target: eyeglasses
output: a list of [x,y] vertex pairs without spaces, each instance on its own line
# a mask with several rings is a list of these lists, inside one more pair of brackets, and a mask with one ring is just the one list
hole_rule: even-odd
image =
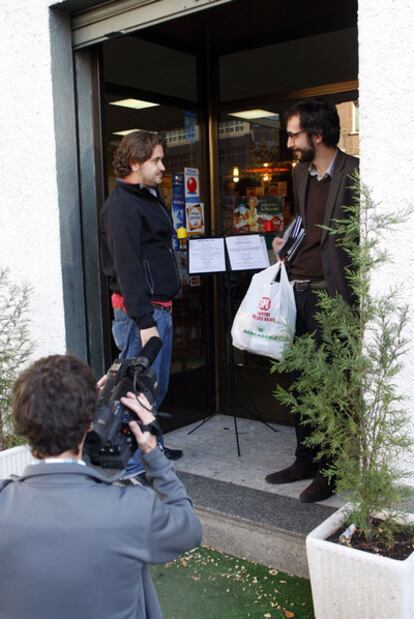
[[292,133],[293,132],[287,132],[288,139],[292,139],[293,140],[301,134],[307,132],[304,130],[300,130],[300,131]]

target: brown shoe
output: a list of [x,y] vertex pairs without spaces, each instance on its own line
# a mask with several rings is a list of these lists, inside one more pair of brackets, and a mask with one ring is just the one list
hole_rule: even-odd
[[310,485],[300,494],[299,498],[301,502],[308,503],[322,501],[327,499],[335,493],[335,485],[333,481],[329,482],[327,478],[320,472],[318,472]]
[[265,481],[270,484],[284,484],[294,482],[299,480],[312,478],[317,470],[315,465],[306,461],[296,459],[294,463],[289,467],[283,470],[270,474],[265,477]]

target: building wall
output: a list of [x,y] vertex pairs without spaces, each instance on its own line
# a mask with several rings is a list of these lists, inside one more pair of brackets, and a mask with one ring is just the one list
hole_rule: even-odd
[[60,240],[52,90],[48,0],[2,0],[0,10],[0,82],[3,86],[0,101],[1,134],[0,147],[0,194],[1,198],[0,219],[0,267],[9,267],[12,279],[17,282],[28,282],[32,288],[30,307],[31,332],[36,344],[35,356],[65,351],[65,337],[60,250]]
[[[412,112],[414,100],[414,12],[411,0],[359,0],[360,95],[360,141],[362,177],[382,209],[387,209],[398,215],[406,206],[414,204],[414,116]],[[403,361],[403,371],[397,383],[408,398],[406,404],[414,423],[414,401],[413,378],[414,356],[414,258],[413,254],[414,212],[397,232],[388,235],[383,241],[395,264],[379,271],[373,280],[376,289],[384,291],[390,283],[402,284],[401,300],[410,304],[410,321],[406,333],[408,340],[408,351]],[[414,463],[410,462],[410,469],[414,472]]]

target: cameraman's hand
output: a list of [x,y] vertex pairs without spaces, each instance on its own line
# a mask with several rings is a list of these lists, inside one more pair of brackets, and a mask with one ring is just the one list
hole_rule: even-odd
[[[155,420],[155,416],[149,411],[144,408],[133,392],[128,392],[127,396],[121,398],[121,402],[128,408],[136,414],[144,424],[148,424]],[[156,447],[157,443],[155,436],[149,432],[142,432],[137,422],[130,420],[129,425],[137,441],[139,447],[142,453],[147,453]],[[142,394],[139,397],[145,407],[150,408],[150,406],[146,398]]]
[[97,387],[99,393],[105,386],[108,380],[108,376],[109,375],[105,374],[97,381]]

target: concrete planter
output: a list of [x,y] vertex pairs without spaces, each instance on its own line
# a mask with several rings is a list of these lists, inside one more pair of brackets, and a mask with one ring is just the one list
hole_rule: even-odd
[[[412,619],[414,615],[414,552],[404,562],[376,555],[330,542],[325,540],[342,526],[345,516],[346,506],[330,517],[310,533],[306,539],[306,547],[315,613],[316,619],[354,619],[358,617],[369,619],[389,619],[393,617],[400,619]],[[414,515],[407,515],[407,521],[414,522]]]
[[25,445],[8,449],[0,452],[0,479],[4,479],[13,474],[17,475],[21,475],[27,465],[37,461],[32,455],[30,449]]

